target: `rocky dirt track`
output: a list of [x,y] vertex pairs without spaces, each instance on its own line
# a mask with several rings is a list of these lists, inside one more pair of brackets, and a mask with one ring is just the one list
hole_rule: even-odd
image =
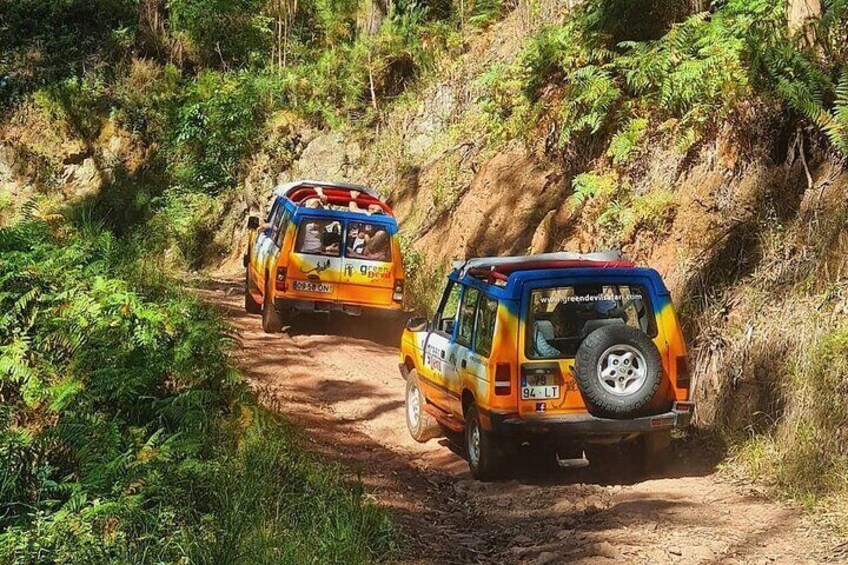
[[663,476],[645,477],[629,472],[624,462],[614,468],[564,470],[531,458],[516,464],[509,477],[499,483],[479,483],[470,477],[457,439],[446,438],[421,445],[414,442],[406,431],[403,408],[403,384],[397,368],[399,326],[368,319],[301,319],[280,335],[265,335],[261,330],[259,317],[244,313],[241,281],[233,279],[216,280],[204,295],[219,306],[240,334],[239,364],[251,384],[272,407],[305,429],[304,437],[314,451],[353,470],[377,500],[392,511],[403,535],[400,562],[414,564],[482,563],[505,564],[587,564],[636,563],[736,564],[848,562],[847,546],[828,537],[797,508],[768,500],[751,487],[716,475],[715,458],[692,446],[678,446],[672,465]]

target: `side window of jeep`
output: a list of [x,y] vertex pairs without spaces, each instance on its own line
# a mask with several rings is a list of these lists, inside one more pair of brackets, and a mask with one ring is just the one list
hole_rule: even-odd
[[497,316],[498,301],[483,294],[480,299],[477,314],[476,328],[474,350],[480,355],[488,358],[491,354]]
[[457,344],[467,347],[471,346],[474,327],[476,309],[480,293],[476,288],[466,287],[463,297],[459,315],[458,330],[456,340]]
[[445,291],[438,311],[434,323],[435,331],[450,336],[453,334],[454,325],[459,307],[462,286],[454,281],[449,281],[448,286]]
[[273,236],[277,247],[282,247],[284,237],[291,217],[291,213],[283,208],[277,218],[275,218],[275,222],[273,228],[274,231]]
[[266,221],[267,227],[265,231],[265,235],[276,242],[277,231],[279,226],[279,221],[285,210],[284,207],[278,199],[273,204]]

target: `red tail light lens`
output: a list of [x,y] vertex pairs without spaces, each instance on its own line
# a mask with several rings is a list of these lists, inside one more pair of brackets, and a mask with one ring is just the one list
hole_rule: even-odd
[[494,395],[501,396],[509,396],[512,392],[512,377],[510,364],[506,363],[498,363],[496,366]]
[[393,301],[398,302],[403,302],[404,279],[395,279],[394,284],[392,297]]
[[676,356],[676,383],[678,388],[689,388],[691,381],[691,372],[687,355]]
[[278,267],[276,274],[275,286],[276,290],[281,291],[285,291],[286,285],[287,267]]

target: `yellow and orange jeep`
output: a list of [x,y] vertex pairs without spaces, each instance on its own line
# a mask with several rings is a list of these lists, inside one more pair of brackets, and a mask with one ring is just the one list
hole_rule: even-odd
[[693,409],[686,346],[668,291],[656,270],[637,267],[614,253],[587,254],[553,253],[534,256],[469,259],[454,266],[434,319],[412,318],[402,336],[400,370],[406,380],[406,419],[412,438],[423,442],[439,434],[442,427],[463,432],[471,473],[480,480],[496,477],[510,449],[523,442],[552,443],[565,453],[581,453],[594,445],[619,443],[637,446],[645,457],[660,457],[670,443],[671,430],[689,425]]
[[396,313],[402,309],[404,277],[403,265],[397,233],[398,228],[390,207],[371,188],[353,184],[303,180],[283,185],[275,189],[267,218],[263,223],[255,216],[248,218],[249,242],[244,258],[245,274],[245,309],[251,313],[262,313],[262,328],[269,333],[279,332],[287,315],[299,312],[341,312],[351,315]]

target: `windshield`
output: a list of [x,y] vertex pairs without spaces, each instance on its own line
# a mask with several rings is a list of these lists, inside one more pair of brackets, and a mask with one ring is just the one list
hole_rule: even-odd
[[526,346],[525,356],[530,359],[552,359],[573,357],[584,338],[597,329],[611,325],[628,325],[642,330],[652,338],[657,335],[654,317],[645,287],[636,285],[616,285],[588,284],[535,289],[530,293],[528,310]]

